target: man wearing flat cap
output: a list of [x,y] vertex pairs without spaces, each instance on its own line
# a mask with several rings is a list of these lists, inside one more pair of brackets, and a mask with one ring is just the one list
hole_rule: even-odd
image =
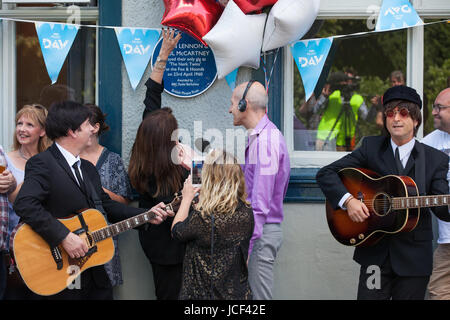
[[[333,209],[345,209],[352,221],[362,223],[372,215],[364,202],[354,198],[348,191],[339,178],[338,173],[342,168],[365,168],[377,173],[381,176],[392,175],[410,176],[415,182],[420,195],[431,195],[448,194],[447,172],[449,165],[448,156],[444,153],[419,142],[414,138],[422,121],[421,109],[422,105],[421,98],[414,89],[406,86],[395,86],[387,90],[383,97],[383,121],[386,135],[365,137],[360,147],[342,158],[322,168],[317,174],[317,181]],[[421,208],[418,223],[412,231],[387,234],[374,245],[355,248],[353,259],[361,266],[360,271],[357,298],[374,300],[385,299],[410,299],[419,300],[424,299],[427,285],[432,269],[432,228],[430,210],[441,220],[450,221],[448,206]]]

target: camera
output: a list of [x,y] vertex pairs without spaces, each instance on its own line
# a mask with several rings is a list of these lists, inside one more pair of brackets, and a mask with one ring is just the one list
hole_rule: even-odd
[[355,76],[345,73],[341,71],[337,71],[339,72],[332,73],[329,78],[328,82],[330,85],[331,92],[338,90],[341,92],[341,96],[345,99],[343,100],[347,102],[351,99],[353,92],[359,90],[360,80],[361,80],[359,76]]

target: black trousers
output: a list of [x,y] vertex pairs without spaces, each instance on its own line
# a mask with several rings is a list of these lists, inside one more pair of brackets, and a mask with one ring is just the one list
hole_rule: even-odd
[[7,271],[6,264],[4,260],[4,251],[1,251],[0,249],[0,300],[2,300],[5,292],[7,281]]
[[429,276],[417,277],[406,277],[397,275],[391,267],[389,256],[381,267],[375,266],[361,266],[359,280],[357,299],[362,300],[424,300],[427,286],[429,280]]
[[182,264],[170,265],[162,265],[154,263],[151,263],[155,287],[155,291],[157,300],[178,300],[181,287],[182,277]]

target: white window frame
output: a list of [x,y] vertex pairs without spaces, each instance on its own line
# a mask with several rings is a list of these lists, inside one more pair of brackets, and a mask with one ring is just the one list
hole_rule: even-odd
[[[13,136],[15,128],[16,100],[16,41],[15,37],[16,31],[16,26],[14,21],[1,19],[0,22],[0,144],[5,150],[9,150],[13,142]],[[11,4],[3,4],[0,9],[0,18],[47,21],[66,21],[70,15],[67,11],[67,7],[53,7],[49,8],[41,7],[36,8],[28,7],[17,7]],[[80,19],[81,22],[90,22],[95,21],[98,25],[99,12],[97,7],[80,7],[81,14]],[[98,95],[98,76],[96,82],[96,98]],[[97,45],[96,59],[98,62],[98,47]]]
[[[294,60],[289,47],[285,47],[283,60],[284,88],[284,133],[290,155],[291,163],[291,168],[317,168],[328,164],[340,158],[347,153],[340,152],[320,151],[294,151],[293,122],[294,110],[293,106],[294,100],[293,94],[294,64]],[[407,61],[406,72],[407,76],[406,83],[407,85],[415,88],[421,96],[423,96],[424,56],[424,27],[408,28],[407,35]],[[381,7],[382,0],[321,0],[320,9],[318,19],[367,19],[375,13],[369,9],[375,6]],[[422,19],[444,19],[450,17],[450,0],[410,0],[419,15]],[[419,139],[423,137],[423,127],[420,126],[417,136]]]

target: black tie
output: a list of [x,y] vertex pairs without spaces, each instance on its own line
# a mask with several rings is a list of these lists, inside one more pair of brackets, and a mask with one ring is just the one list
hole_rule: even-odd
[[395,160],[397,168],[397,171],[398,175],[402,175],[403,171],[404,168],[399,156],[399,148],[397,147],[395,151]]
[[86,194],[86,190],[84,182],[79,171],[78,162],[77,162],[72,165],[74,166],[72,166],[75,172],[76,177],[79,183],[81,189],[84,194]]

